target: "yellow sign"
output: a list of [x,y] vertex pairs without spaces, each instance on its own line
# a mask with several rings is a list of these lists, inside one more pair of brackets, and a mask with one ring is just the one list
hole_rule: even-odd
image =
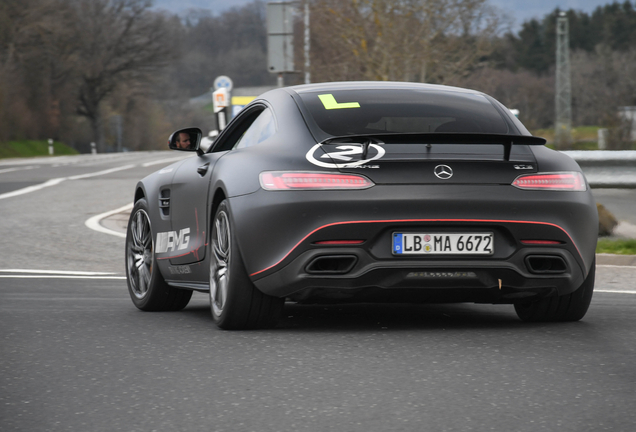
[[325,108],[325,109],[329,110],[336,109],[359,108],[360,106],[359,102],[354,102],[338,103],[335,98],[332,94],[324,94],[322,95],[318,95]]
[[231,101],[232,105],[243,105],[243,106],[248,104],[253,100],[255,99],[255,96],[232,96]]

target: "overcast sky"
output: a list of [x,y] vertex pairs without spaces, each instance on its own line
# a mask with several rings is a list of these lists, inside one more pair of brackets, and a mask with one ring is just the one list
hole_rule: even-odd
[[[598,6],[614,2],[609,0],[490,0],[491,4],[499,8],[514,18],[516,29],[524,21],[533,18],[541,18],[545,15],[551,12],[556,8],[581,10],[590,13]],[[180,14],[184,13],[189,9],[205,9],[209,10],[216,15],[232,7],[239,6],[243,6],[252,2],[252,0],[154,0],[155,7],[164,9],[174,13]],[[620,0],[621,3],[625,0]]]

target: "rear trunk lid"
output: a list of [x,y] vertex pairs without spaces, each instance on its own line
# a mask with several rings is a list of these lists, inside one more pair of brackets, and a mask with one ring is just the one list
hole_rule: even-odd
[[544,139],[528,136],[487,135],[464,134],[389,134],[391,135],[352,136],[332,138],[316,146],[313,154],[308,153],[308,160],[312,157],[324,167],[335,168],[344,173],[352,173],[363,174],[377,184],[511,184],[518,175],[537,172],[537,163],[528,145],[544,145]]

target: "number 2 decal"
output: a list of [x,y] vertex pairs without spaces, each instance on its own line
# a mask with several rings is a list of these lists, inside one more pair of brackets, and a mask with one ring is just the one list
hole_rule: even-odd
[[333,152],[327,153],[322,155],[321,158],[325,158],[329,159],[329,158],[342,161],[349,161],[353,159],[348,155],[353,155],[362,154],[363,150],[362,147],[358,146],[348,145],[340,146],[336,147],[336,148],[343,151]]
[[361,160],[356,160],[349,156],[361,155],[363,150],[361,145],[342,145],[335,148],[340,151],[326,153],[322,150],[320,150],[320,159],[330,159],[339,163],[330,163],[317,159],[315,155],[318,150],[322,148],[322,144],[320,143],[312,147],[306,154],[306,159],[313,164],[321,167],[330,168],[340,168],[355,167],[367,164],[368,162],[379,159],[384,156],[385,150],[380,145],[374,144],[369,144],[369,150],[375,150],[375,155],[369,158]]

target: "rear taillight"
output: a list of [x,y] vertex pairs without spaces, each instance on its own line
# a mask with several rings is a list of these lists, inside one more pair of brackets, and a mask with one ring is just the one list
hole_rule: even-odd
[[375,186],[373,182],[367,178],[361,175],[328,173],[320,172],[297,172],[274,171],[270,172],[262,172],[259,178],[261,187],[266,190],[339,190],[366,189]]
[[522,175],[518,177],[513,181],[512,185],[518,188],[526,190],[553,190],[576,191],[585,191],[587,188],[585,180],[582,174],[578,172],[564,172],[562,173],[543,173]]

